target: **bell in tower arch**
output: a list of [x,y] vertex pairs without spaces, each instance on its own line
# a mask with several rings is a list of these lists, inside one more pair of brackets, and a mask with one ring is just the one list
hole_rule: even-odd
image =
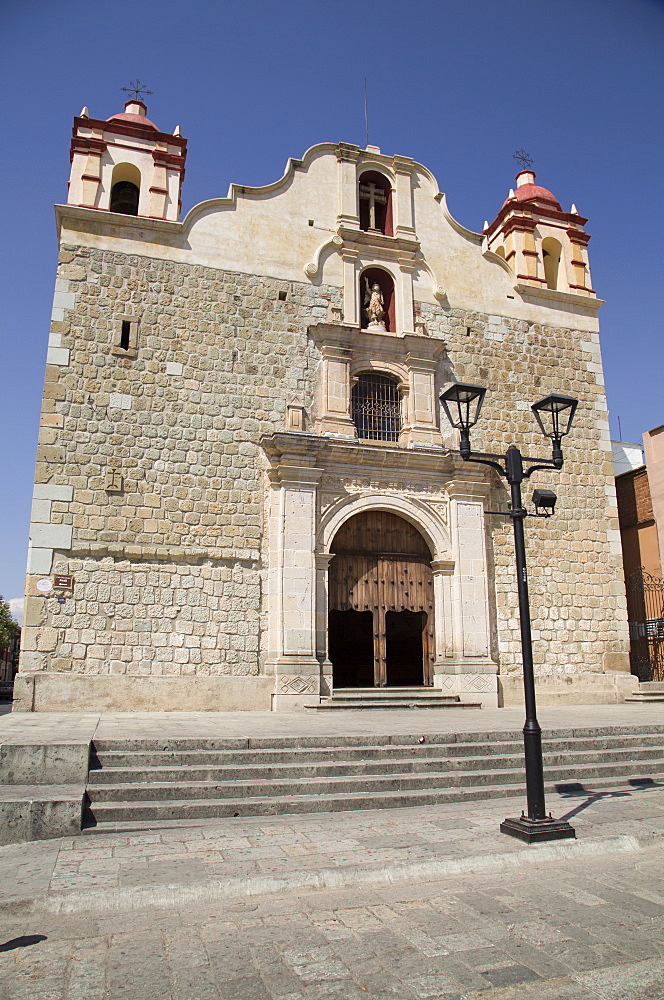
[[110,211],[134,216],[138,215],[139,194],[139,188],[133,183],[129,181],[118,181],[112,188],[110,202]]

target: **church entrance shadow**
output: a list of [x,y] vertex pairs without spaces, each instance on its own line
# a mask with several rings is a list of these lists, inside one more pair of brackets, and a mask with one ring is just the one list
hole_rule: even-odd
[[423,537],[412,524],[399,516],[385,511],[369,511],[354,516],[341,527],[330,548],[334,556],[330,564],[329,587],[328,649],[333,668],[333,688],[354,687],[431,686],[434,652],[433,613],[433,583],[431,567],[431,554]]

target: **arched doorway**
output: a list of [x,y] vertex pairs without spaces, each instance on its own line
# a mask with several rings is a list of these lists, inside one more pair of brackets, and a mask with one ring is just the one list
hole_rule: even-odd
[[423,537],[412,524],[399,516],[385,511],[367,511],[350,518],[338,531],[331,546],[332,555],[329,572],[329,657],[333,665],[333,687],[371,687],[432,685],[434,651],[433,588],[430,551]]

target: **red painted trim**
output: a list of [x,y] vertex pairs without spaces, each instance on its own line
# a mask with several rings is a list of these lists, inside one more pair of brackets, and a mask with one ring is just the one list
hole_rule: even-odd
[[536,226],[535,220],[522,216],[513,216],[506,221],[502,231],[505,236],[510,235],[513,231],[518,231],[534,233]]
[[592,236],[576,229],[568,229],[567,234],[571,242],[580,245],[586,246],[590,240]]
[[137,138],[148,138],[155,142],[164,142],[182,149],[182,155],[186,155],[187,140],[183,137],[161,132],[152,127],[115,120],[108,121],[96,119],[76,117],[74,121],[73,135],[77,134],[76,129],[81,128],[89,128],[122,135],[127,135]]
[[96,176],[87,174],[83,174],[81,178],[81,179],[85,180],[94,181],[100,183],[101,183],[102,178],[100,176]]
[[539,256],[538,252],[535,250],[522,249],[522,253],[524,256],[528,256],[538,258]]
[[[492,238],[501,228],[509,218],[528,218],[535,217],[534,222],[538,219],[549,220],[560,223],[564,223],[569,227],[573,223],[584,225],[589,221],[582,217],[568,213],[560,212],[533,202],[508,202],[500,211],[495,219],[485,231],[488,237]],[[571,229],[573,233],[579,233],[581,237],[585,237],[589,240],[590,236],[577,229]],[[511,215],[516,209],[530,214],[528,216],[520,215]],[[571,230],[567,229],[568,235]]]
[[92,153],[101,157],[102,153],[106,151],[107,147],[106,143],[100,140],[94,138],[74,136],[70,146],[70,162],[73,162],[75,153],[88,154]]
[[596,294],[593,289],[583,285],[570,284],[569,287],[571,289],[576,289],[582,291],[587,292],[592,295]]
[[149,190],[150,193],[168,194],[168,189],[160,187],[150,187]]
[[524,274],[517,274],[517,279],[522,279],[527,282],[532,282],[534,281],[540,284],[546,284],[546,279]]
[[156,164],[163,166],[173,165],[179,167],[183,165],[185,157],[179,154],[174,154],[159,150],[154,150],[152,154]]

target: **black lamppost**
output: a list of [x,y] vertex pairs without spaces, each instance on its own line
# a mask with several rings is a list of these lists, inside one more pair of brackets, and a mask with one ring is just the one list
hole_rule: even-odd
[[[462,459],[490,466],[509,482],[511,493],[511,508],[508,513],[513,522],[514,530],[526,717],[523,729],[528,813],[518,818],[507,819],[499,826],[502,832],[530,843],[575,837],[575,832],[568,822],[556,820],[546,814],[542,758],[541,729],[537,720],[524,534],[524,520],[528,513],[522,504],[521,483],[539,469],[561,469],[563,465],[561,438],[569,432],[578,401],[566,395],[552,394],[535,403],[531,408],[544,435],[552,440],[552,460],[540,460],[524,456],[513,444],[509,446],[502,462],[499,455],[471,452],[469,429],[477,422],[486,391],[484,387],[456,382],[441,394],[440,399],[450,423],[460,431],[460,454]],[[549,517],[554,513],[556,495],[550,490],[534,490],[535,516]],[[549,431],[545,426],[544,420],[551,422]]]

